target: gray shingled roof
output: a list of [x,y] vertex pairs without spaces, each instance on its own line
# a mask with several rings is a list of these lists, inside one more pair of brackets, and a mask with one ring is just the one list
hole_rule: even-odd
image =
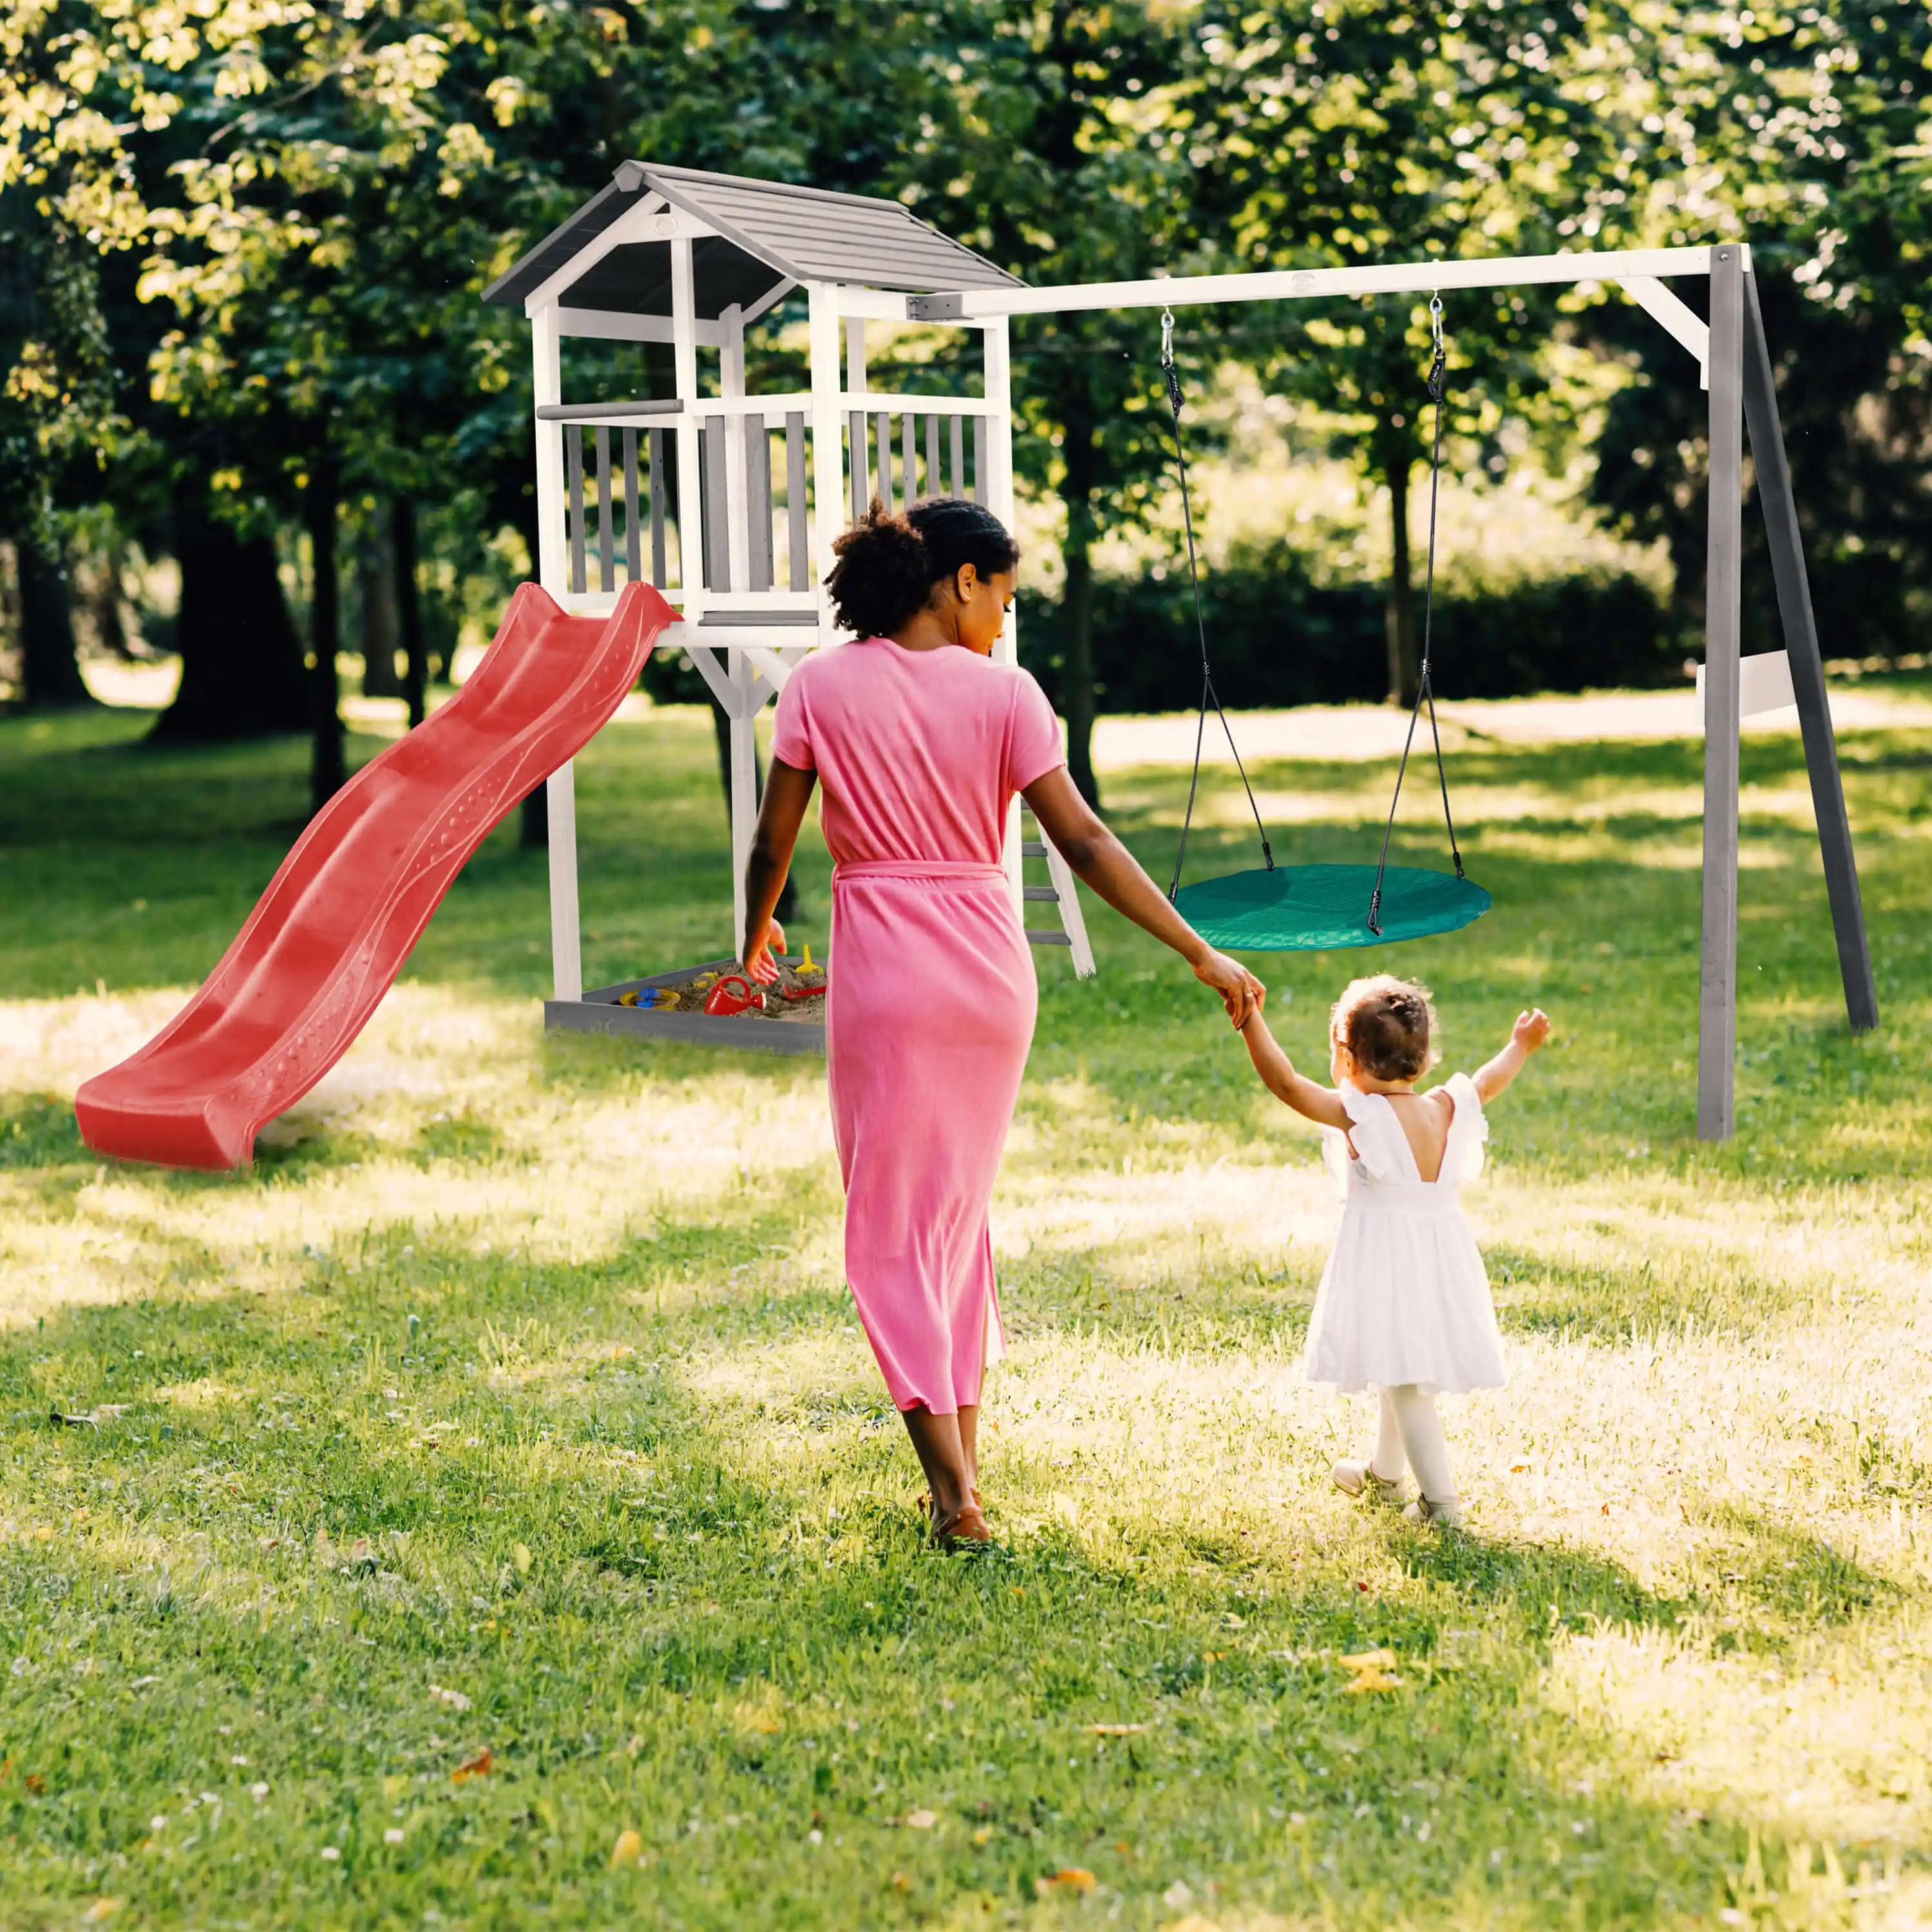
[[[1015,285],[1017,279],[925,223],[897,202],[686,169],[626,161],[609,184],[484,291],[484,301],[516,306],[634,205],[639,196],[655,193],[718,230],[694,245],[698,316],[712,320],[731,304],[748,306],[784,280],[834,282],[911,292]],[[670,313],[669,243],[641,242],[616,248],[569,287],[563,300],[570,307],[657,316]]]

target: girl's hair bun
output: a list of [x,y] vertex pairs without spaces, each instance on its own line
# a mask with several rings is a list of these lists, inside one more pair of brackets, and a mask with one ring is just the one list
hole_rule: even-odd
[[1436,1019],[1428,988],[1386,974],[1353,980],[1344,990],[1331,1013],[1331,1031],[1358,1066],[1375,1078],[1395,1082],[1415,1079],[1436,1063]]
[[1018,560],[1018,546],[1000,520],[976,502],[958,497],[927,500],[912,505],[902,515],[889,513],[875,496],[864,516],[833,541],[834,565],[826,580],[838,625],[858,638],[888,636],[896,633],[928,603],[934,586],[970,562],[984,578],[1015,568]]

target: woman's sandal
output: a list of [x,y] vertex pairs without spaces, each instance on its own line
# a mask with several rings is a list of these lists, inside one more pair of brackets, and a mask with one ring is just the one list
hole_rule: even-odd
[[945,1518],[932,1518],[931,1526],[933,1540],[942,1550],[953,1550],[964,1546],[991,1544],[994,1539],[976,1497]]

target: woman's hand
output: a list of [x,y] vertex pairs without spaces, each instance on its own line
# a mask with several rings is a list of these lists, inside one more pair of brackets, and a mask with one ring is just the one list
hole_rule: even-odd
[[774,946],[781,955],[786,949],[784,929],[776,920],[768,916],[760,922],[754,921],[748,925],[742,959],[746,975],[756,983],[770,984],[778,978],[778,969],[770,955]]
[[1243,1029],[1251,1015],[1259,1012],[1265,1002],[1266,988],[1250,970],[1225,954],[1210,950],[1195,964],[1193,969],[1198,979],[1220,994],[1234,1029]]

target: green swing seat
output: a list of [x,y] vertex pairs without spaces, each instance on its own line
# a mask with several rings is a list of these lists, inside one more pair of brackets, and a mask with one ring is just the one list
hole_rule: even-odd
[[1327,950],[1396,942],[1454,932],[1472,923],[1490,908],[1492,896],[1475,883],[1444,872],[1392,866],[1382,871],[1378,934],[1368,923],[1378,868],[1367,865],[1303,865],[1250,870],[1202,881],[1180,890],[1173,903],[1202,937],[1219,948],[1252,951]]
[[[1251,951],[1313,951],[1367,946],[1455,932],[1480,918],[1493,904],[1491,893],[1466,878],[1456,836],[1433,704],[1430,646],[1447,358],[1439,295],[1430,301],[1434,350],[1426,387],[1434,406],[1426,586],[1419,677],[1378,865],[1275,865],[1260,811],[1214,686],[1209,660],[1186,456],[1180,430],[1184,396],[1174,358],[1172,312],[1163,312],[1161,364],[1170,413],[1202,678],[1194,764],[1168,899],[1197,932],[1216,947]],[[1265,867],[1179,886],[1200,777],[1207,718],[1210,706],[1219,718],[1259,836]],[[1387,864],[1388,852],[1418,720],[1426,704],[1454,873]]]

